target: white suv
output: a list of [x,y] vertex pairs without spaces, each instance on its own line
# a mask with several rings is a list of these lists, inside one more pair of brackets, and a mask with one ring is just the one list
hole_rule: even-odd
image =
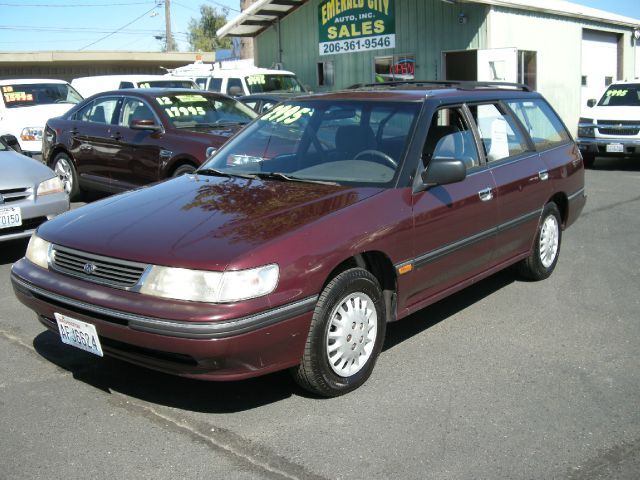
[[635,156],[640,157],[640,80],[633,82],[617,82],[609,86],[597,104],[595,99],[588,101],[589,109],[583,113],[579,121],[577,142],[583,157],[586,166],[592,166],[596,156],[607,156],[624,157]]
[[74,105],[83,100],[82,96],[65,81],[49,79],[5,79],[0,81],[0,89],[2,93],[0,100],[0,135],[11,134],[17,138],[23,153],[33,156],[41,153],[43,130],[48,119],[62,115]]

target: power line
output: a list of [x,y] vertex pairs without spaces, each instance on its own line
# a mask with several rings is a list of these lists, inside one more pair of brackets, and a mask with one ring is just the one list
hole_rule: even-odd
[[159,7],[156,5],[149,10],[125,25],[109,34],[79,49],[81,51],[100,42],[101,41],[115,34],[124,29],[128,26],[134,23],[142,18],[157,8]]
[[102,7],[125,6],[149,4],[148,0],[147,2],[138,2],[116,3],[87,4],[59,4],[61,5],[53,4],[35,4],[13,3],[0,3],[0,6],[11,7],[25,7],[29,8],[33,7],[42,8],[65,8],[88,7]]

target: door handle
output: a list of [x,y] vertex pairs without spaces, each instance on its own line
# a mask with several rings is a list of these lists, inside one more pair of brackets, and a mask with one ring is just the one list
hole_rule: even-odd
[[77,135],[79,132],[77,128],[75,127],[74,127],[70,130],[70,134],[73,135]]
[[493,193],[491,188],[487,188],[478,192],[479,198],[483,201],[488,201],[492,199],[493,199]]
[[114,139],[118,141],[122,138],[120,133],[118,132],[115,133],[110,135],[110,138]]
[[548,180],[549,176],[548,171],[546,170],[542,170],[540,171],[539,171],[538,175],[541,181],[545,181]]
[[93,150],[93,147],[89,144],[83,144],[80,146],[80,150],[83,151],[89,151]]

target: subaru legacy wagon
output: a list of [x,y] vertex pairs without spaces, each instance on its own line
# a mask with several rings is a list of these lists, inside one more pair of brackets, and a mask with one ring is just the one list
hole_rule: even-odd
[[359,387],[370,376],[384,342],[385,326],[512,264],[526,279],[546,279],[557,265],[563,231],[575,221],[585,204],[584,165],[577,147],[559,117],[541,95],[515,84],[413,82],[364,86],[354,90],[301,97],[283,103],[250,123],[195,172],[146,188],[117,195],[64,214],[40,226],[31,238],[25,257],[13,265],[11,277],[15,293],[62,342],[96,355],[107,355],[172,374],[208,380],[235,380],[289,368],[301,387],[322,396],[338,396]]

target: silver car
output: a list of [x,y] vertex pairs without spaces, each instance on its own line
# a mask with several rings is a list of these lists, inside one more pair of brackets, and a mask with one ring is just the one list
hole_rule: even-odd
[[0,242],[30,236],[41,223],[69,209],[69,198],[59,177],[50,169],[38,161],[20,154],[8,147],[4,140],[0,140]]

